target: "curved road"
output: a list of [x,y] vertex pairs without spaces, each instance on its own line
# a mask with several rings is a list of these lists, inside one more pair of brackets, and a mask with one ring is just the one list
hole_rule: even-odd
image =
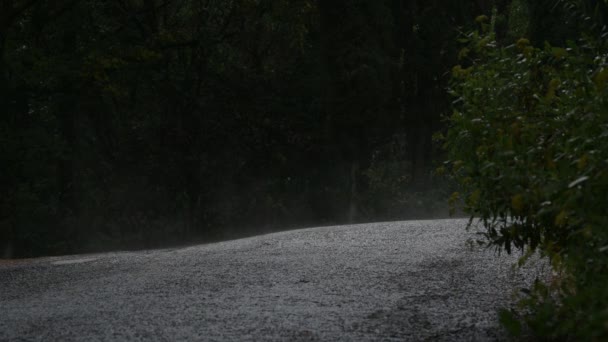
[[148,340],[168,341],[185,340],[375,340],[490,341],[507,339],[497,321],[497,308],[513,305],[513,293],[530,282],[542,271],[540,266],[517,270],[512,268],[517,256],[497,255],[489,250],[467,247],[465,242],[474,234],[465,232],[466,220],[431,220],[314,228],[279,233],[186,248],[35,259],[11,264],[0,262],[0,341],[25,340],[43,341]]

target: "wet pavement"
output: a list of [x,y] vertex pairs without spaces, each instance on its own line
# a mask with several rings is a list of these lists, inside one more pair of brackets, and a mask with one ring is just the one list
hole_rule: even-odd
[[473,232],[465,232],[466,220],[427,220],[314,228],[291,231],[185,248],[32,259],[22,262],[0,263],[0,341],[115,341],[169,341],[192,340],[219,341],[352,340],[413,341],[484,341],[507,340],[507,334],[498,324],[497,309],[514,305],[513,294],[545,272],[539,262],[521,270],[513,268],[518,256],[498,255],[492,250],[468,246],[467,240],[474,237]]

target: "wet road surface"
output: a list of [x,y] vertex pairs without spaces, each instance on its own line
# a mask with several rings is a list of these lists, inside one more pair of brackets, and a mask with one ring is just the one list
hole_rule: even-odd
[[65,341],[75,340],[90,341],[172,341],[187,340],[232,341],[289,340],[478,341],[504,340],[507,336],[498,323],[497,309],[513,304],[513,293],[543,273],[539,264],[520,270],[512,269],[517,256],[497,255],[493,251],[467,246],[466,241],[475,235],[465,231],[466,220],[429,220],[314,228],[298,230],[185,248],[32,259],[22,262],[0,263],[0,340]]

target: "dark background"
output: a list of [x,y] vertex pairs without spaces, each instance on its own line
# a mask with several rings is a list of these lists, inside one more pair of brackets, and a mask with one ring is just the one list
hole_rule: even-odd
[[447,215],[446,199],[451,189],[450,181],[433,175],[432,171],[441,161],[442,153],[431,137],[443,129],[442,116],[450,114],[451,99],[445,90],[460,47],[457,37],[477,24],[474,19],[498,6],[497,31],[503,38],[524,31],[535,41],[563,42],[574,29],[563,22],[563,7],[553,6],[554,1],[530,1],[529,20],[517,21],[522,1],[337,0],[333,1],[277,0],[0,0],[0,257],[19,257],[124,248],[148,248],[178,243],[208,241],[300,226],[440,216]]

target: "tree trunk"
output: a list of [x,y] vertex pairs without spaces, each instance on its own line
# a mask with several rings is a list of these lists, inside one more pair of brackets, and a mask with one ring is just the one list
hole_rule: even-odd
[[359,164],[356,160],[351,163],[350,174],[350,193],[349,206],[348,219],[349,223],[354,223],[358,217],[358,188]]
[[61,133],[65,146],[65,150],[62,156],[58,162],[58,183],[60,191],[60,201],[62,209],[62,216],[66,217],[72,215],[75,210],[74,179],[74,166],[75,144],[75,117],[73,109],[69,102],[69,99],[63,99],[63,102],[59,107],[58,113]]
[[[75,182],[76,135],[76,118],[77,114],[76,101],[78,101],[77,92],[78,87],[74,84],[75,80],[65,74],[61,82],[61,96],[57,108],[56,114],[58,119],[60,132],[62,138],[65,146],[62,156],[58,161],[58,183],[60,191],[59,199],[61,204],[62,219],[74,215],[76,211]],[[72,31],[67,31],[63,37],[63,48],[66,53],[71,53],[76,48],[76,33]]]
[[[5,53],[7,38],[8,30],[10,25],[8,21],[12,11],[11,1],[4,0],[0,2],[0,93],[5,94],[6,82],[8,78],[6,74],[7,70],[6,69]],[[4,107],[4,103],[0,103]]]

